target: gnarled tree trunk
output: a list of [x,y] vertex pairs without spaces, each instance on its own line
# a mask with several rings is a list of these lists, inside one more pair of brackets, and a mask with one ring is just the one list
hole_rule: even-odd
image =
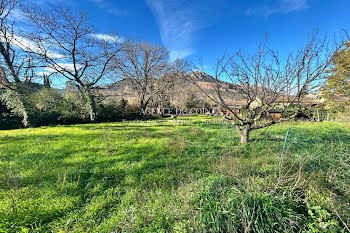
[[244,128],[239,127],[241,126],[236,126],[237,131],[239,134],[241,138],[240,141],[241,145],[242,144],[248,143],[250,138],[251,125],[248,124],[242,127]]

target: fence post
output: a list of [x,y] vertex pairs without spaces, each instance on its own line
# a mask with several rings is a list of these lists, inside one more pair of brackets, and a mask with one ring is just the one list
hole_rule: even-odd
[[290,128],[288,128],[285,139],[283,149],[281,154],[280,161],[281,161],[284,155],[285,150],[288,139],[289,134],[290,130]]

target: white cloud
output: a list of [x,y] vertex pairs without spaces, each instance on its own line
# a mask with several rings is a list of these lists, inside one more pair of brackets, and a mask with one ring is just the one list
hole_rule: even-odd
[[36,75],[44,77],[42,76],[49,76],[49,75],[53,73],[51,72],[47,72],[43,71],[41,72],[36,72]]
[[90,0],[97,4],[101,4],[103,1],[104,0]]
[[107,12],[116,16],[126,16],[128,15],[128,11],[124,9],[116,8],[118,7],[113,7],[109,4],[108,4],[103,0],[89,0],[95,3],[98,8],[106,10]]
[[107,12],[108,12],[116,16],[128,16],[128,11],[124,9],[114,8],[116,7],[108,9],[107,8]]
[[[10,43],[17,47],[24,50],[29,50],[33,52],[40,53],[43,51],[40,47],[33,42],[27,39],[20,36],[14,35],[11,36],[13,37]],[[54,65],[47,67],[46,67],[42,70],[45,70],[40,72],[35,73],[40,76],[49,75],[52,73],[56,73],[58,71],[64,72],[67,71],[73,71],[74,69],[74,65],[70,63],[65,63],[61,62],[60,64],[59,62]],[[47,56],[53,59],[63,61],[65,60],[65,56],[61,54],[48,50],[46,50]],[[0,41],[5,42],[4,36],[0,35]],[[81,69],[83,66],[78,64],[76,65],[77,69]]]
[[[67,71],[74,71],[74,65],[70,63],[55,63],[57,64],[47,67],[46,67],[43,69],[50,73],[59,72],[63,73]],[[82,68],[84,66],[77,64],[77,68],[78,70]]]
[[193,7],[189,6],[184,0],[146,0],[147,5],[148,5],[155,17],[159,28],[161,37],[163,44],[171,50],[171,57],[185,57],[191,55],[193,52],[193,42],[195,33],[203,26],[198,24],[195,12],[193,11]]
[[[33,42],[27,39],[20,36],[14,35],[12,35],[11,44],[21,49],[31,51],[35,53],[42,53],[43,51],[43,49],[39,46]],[[47,56],[54,59],[64,59],[65,57],[61,54],[54,52],[50,50],[47,50]],[[1,35],[0,36],[0,41],[5,42],[5,38]]]
[[123,42],[123,38],[107,34],[91,34],[90,36],[99,40],[108,41],[106,42],[115,43],[119,43]]
[[274,6],[267,5],[263,5],[256,7],[247,9],[246,14],[247,15],[262,15],[266,18],[273,14],[288,14],[288,13],[300,11],[305,9],[308,8],[307,0],[278,0],[276,5]]
[[32,4],[44,5],[51,4],[55,4],[63,2],[67,3],[66,2],[68,1],[58,0],[27,0]]
[[173,61],[177,59],[181,59],[186,57],[192,54],[193,52],[192,50],[188,50],[184,49],[186,50],[170,50],[170,60]]

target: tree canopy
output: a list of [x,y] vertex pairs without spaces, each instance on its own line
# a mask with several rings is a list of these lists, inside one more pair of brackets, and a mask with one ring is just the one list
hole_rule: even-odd
[[327,99],[330,107],[335,111],[342,112],[346,111],[350,111],[350,106],[349,108],[350,102],[350,40],[345,43],[344,48],[334,53],[332,59],[333,66],[331,70],[330,69],[330,74],[327,78],[327,82],[325,86],[322,91],[322,95]]

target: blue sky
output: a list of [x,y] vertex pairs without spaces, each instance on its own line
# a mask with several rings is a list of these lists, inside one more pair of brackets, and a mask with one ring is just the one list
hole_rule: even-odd
[[[350,28],[350,0],[264,0],[260,1],[254,0],[135,0],[72,0],[68,1],[54,0],[68,5],[76,10],[87,10],[91,21],[95,26],[99,33],[106,33],[110,31],[118,32],[121,36],[130,35],[139,39],[166,46],[171,50],[172,57],[186,57],[195,62],[201,57],[205,66],[213,65],[218,58],[227,50],[232,51],[240,49],[247,51],[252,51],[263,41],[266,33],[268,34],[268,45],[283,54],[302,45],[306,41],[309,34],[317,27],[321,33],[331,36],[342,28]],[[42,5],[47,4],[53,0],[32,0]]]

